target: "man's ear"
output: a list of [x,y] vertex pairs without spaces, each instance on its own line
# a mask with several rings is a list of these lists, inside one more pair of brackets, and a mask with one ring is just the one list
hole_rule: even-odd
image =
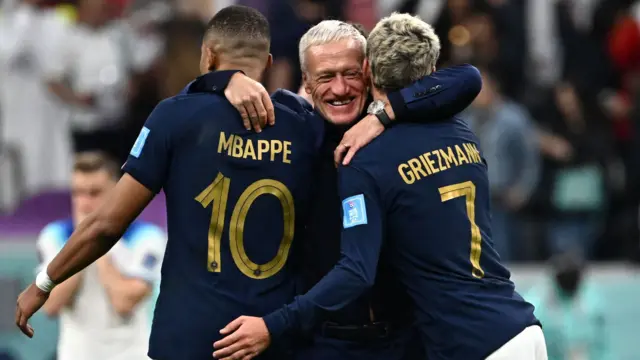
[[367,85],[371,86],[372,82],[372,76],[371,67],[369,62],[368,59],[364,58],[366,59],[363,62],[363,74],[364,80]]
[[218,66],[218,58],[214,51],[209,47],[206,48],[207,69],[210,71],[215,71]]
[[311,94],[312,92],[312,88],[308,74],[305,72],[303,72],[302,76],[303,84],[305,91],[307,94]]
[[267,70],[272,66],[273,62],[273,57],[271,53],[268,54],[267,62],[265,68],[265,70]]

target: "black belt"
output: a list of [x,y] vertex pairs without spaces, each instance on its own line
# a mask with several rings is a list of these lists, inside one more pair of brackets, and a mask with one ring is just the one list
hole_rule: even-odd
[[325,322],[322,326],[321,333],[323,337],[349,341],[372,341],[387,338],[391,331],[391,327],[389,323],[385,322],[374,322],[369,324],[359,325],[341,325],[330,322]]

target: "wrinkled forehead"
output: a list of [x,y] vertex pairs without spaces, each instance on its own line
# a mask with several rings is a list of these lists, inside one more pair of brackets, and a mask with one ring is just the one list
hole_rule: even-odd
[[324,73],[339,73],[351,70],[361,70],[365,56],[363,47],[355,40],[341,40],[339,41],[331,42],[324,44],[311,46],[307,49],[305,54],[306,58],[307,70],[311,75],[316,75]]

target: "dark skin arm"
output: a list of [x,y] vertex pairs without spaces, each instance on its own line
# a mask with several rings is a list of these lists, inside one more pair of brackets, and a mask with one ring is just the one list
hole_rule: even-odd
[[[125,174],[102,206],[79,225],[58,255],[52,260],[47,269],[47,273],[52,281],[56,284],[60,284],[106,254],[115,244],[133,221],[154,197],[155,194],[129,175]],[[34,330],[27,322],[30,317],[43,306],[49,295],[33,283],[18,297],[16,312],[16,324],[25,335],[33,338]]]

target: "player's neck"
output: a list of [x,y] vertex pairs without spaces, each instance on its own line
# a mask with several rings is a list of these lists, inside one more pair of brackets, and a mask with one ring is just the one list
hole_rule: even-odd
[[256,64],[240,63],[234,63],[228,62],[230,63],[221,63],[216,69],[217,71],[230,70],[239,70],[243,72],[247,76],[256,81],[261,82],[264,71],[264,67],[261,67]]
[[387,104],[389,103],[389,100],[386,94],[387,93],[382,90],[378,89],[374,87],[371,88],[371,93],[373,100],[380,100]]

